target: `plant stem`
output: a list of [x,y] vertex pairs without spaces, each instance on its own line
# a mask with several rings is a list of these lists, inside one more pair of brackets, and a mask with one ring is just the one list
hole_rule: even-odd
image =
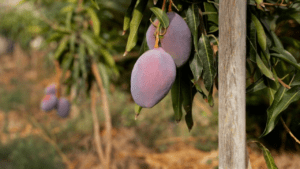
[[281,83],[281,85],[288,89],[292,88],[291,87],[283,82],[280,78],[277,78],[279,83]]
[[169,0],[169,5],[168,12],[172,12],[172,6],[173,0]]
[[103,150],[101,145],[101,141],[99,129],[99,123],[97,115],[96,104],[96,91],[97,91],[94,85],[93,84],[91,91],[90,90],[91,98],[91,110],[93,119],[94,127],[94,136],[96,148],[97,154],[98,152],[99,159],[102,164],[106,162],[105,161]]
[[300,144],[300,142],[293,134],[287,126],[281,116],[280,119],[285,129],[295,141],[299,144]]
[[110,163],[110,158],[112,146],[112,137],[111,133],[112,128],[110,112],[109,108],[108,99],[105,90],[103,86],[102,80],[99,72],[95,61],[93,61],[92,66],[92,70],[99,88],[100,89],[100,93],[102,97],[102,106],[104,114],[106,119],[105,121],[107,134],[106,151],[106,168],[109,169]]

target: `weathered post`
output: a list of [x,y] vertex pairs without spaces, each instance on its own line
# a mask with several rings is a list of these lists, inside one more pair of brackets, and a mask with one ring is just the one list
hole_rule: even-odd
[[246,7],[247,0],[220,0],[219,7],[219,36],[220,40],[219,53],[219,63],[218,67],[219,71],[219,143],[219,169],[245,169],[247,164],[246,161],[246,131],[245,127],[246,93],[246,86],[245,82],[246,76]]

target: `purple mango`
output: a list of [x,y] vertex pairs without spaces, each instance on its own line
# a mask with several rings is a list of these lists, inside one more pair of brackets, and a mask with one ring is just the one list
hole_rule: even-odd
[[58,101],[57,97],[54,95],[50,95],[52,94],[48,95],[44,96],[44,97],[41,103],[41,108],[42,110],[47,112],[52,110],[52,109],[56,108]]
[[[192,43],[192,39],[191,32],[187,24],[181,16],[174,12],[168,12],[167,15],[169,19],[170,23],[165,34],[161,40],[161,47],[168,53],[172,56],[177,67],[179,67],[186,63],[188,61],[191,51]],[[155,37],[154,33],[156,29],[155,26],[151,25],[148,29],[146,34],[146,38],[149,49],[153,49],[155,44]],[[153,22],[156,23],[157,21]]]
[[58,102],[57,109],[57,113],[59,116],[64,118],[68,116],[70,112],[70,105],[69,101],[65,98],[60,98]]
[[167,95],[171,88],[175,80],[176,76],[176,66],[172,57],[161,48],[154,48],[156,49],[149,50],[139,57],[133,68],[131,76],[131,93],[133,98],[136,103],[142,107],[149,108],[153,107],[155,105],[159,102]]
[[48,86],[47,86],[45,90],[46,95],[47,94],[51,94],[56,95],[56,84],[52,84]]

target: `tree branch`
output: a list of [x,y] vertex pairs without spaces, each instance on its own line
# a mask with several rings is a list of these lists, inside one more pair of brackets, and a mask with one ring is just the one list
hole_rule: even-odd
[[293,134],[287,126],[281,116],[280,119],[285,129],[295,141],[299,144],[300,144],[300,142]]
[[97,154],[98,152],[99,159],[102,164],[105,163],[104,153],[103,152],[100,135],[99,128],[99,123],[97,115],[96,104],[96,88],[93,84],[91,91],[90,90],[91,98],[91,108],[93,120],[94,126],[94,136],[96,148]]
[[103,111],[106,119],[105,121],[107,134],[106,151],[106,163],[105,165],[107,169],[109,169],[110,163],[110,158],[112,146],[111,142],[112,138],[111,132],[112,128],[110,112],[109,107],[107,96],[105,90],[103,86],[102,80],[99,72],[98,69],[97,65],[95,61],[93,61],[92,66],[92,70],[99,88],[102,99],[102,105]]

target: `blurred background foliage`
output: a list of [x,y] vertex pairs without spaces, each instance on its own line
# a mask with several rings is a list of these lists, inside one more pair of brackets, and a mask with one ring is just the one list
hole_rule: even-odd
[[[17,67],[5,68],[5,62],[1,62],[0,74],[2,79],[0,83],[0,165],[10,168],[65,168],[61,158],[50,144],[37,135],[41,131],[31,129],[29,135],[23,136],[22,132],[28,123],[35,129],[35,124],[30,123],[29,117],[34,117],[47,132],[52,136],[64,153],[69,155],[73,159],[83,160],[89,152],[95,156],[94,145],[91,138],[93,132],[92,117],[89,107],[90,100],[85,93],[78,93],[79,97],[72,107],[72,116],[64,121],[51,114],[44,114],[38,109],[45,85],[44,80],[49,84],[55,75],[53,62],[56,49],[64,35],[69,33],[55,31],[50,27],[54,24],[63,26],[67,25],[66,20],[71,5],[78,5],[76,0],[30,0],[18,6],[10,6],[0,2],[0,36],[11,42],[6,47],[12,51],[16,50],[13,46],[18,44],[31,58],[40,56],[39,67],[32,68],[29,63],[21,72]],[[215,96],[215,107],[211,108],[197,93],[193,106],[194,118],[194,127],[189,134],[184,122],[176,124],[174,119],[170,94],[152,109],[143,109],[138,119],[134,121],[134,103],[130,95],[130,76],[132,68],[136,60],[144,38],[145,33],[150,23],[148,19],[151,15],[149,8],[144,11],[144,16],[138,32],[138,42],[133,51],[123,58],[123,54],[126,46],[126,39],[128,35],[122,36],[123,18],[130,1],[118,0],[97,0],[100,10],[89,0],[83,0],[84,7],[92,8],[100,22],[99,43],[93,50],[98,52],[99,46],[108,51],[110,57],[115,64],[116,72],[112,71],[108,61],[102,61],[103,65],[98,69],[103,70],[103,66],[107,71],[105,85],[109,93],[109,100],[111,111],[113,128],[116,132],[114,138],[120,142],[114,143],[115,151],[121,151],[126,146],[133,147],[130,151],[135,150],[136,146],[149,148],[147,153],[164,152],[180,141],[202,151],[212,151],[218,148],[218,106],[217,92]],[[247,135],[248,139],[259,137],[265,128],[267,116],[268,100],[265,96],[265,89],[258,92],[247,95]],[[282,19],[280,23],[276,23],[274,29],[288,51],[300,62],[300,26],[297,20]],[[299,151],[299,146],[285,131],[280,123],[270,134],[260,140],[271,150],[282,151]],[[300,139],[299,124],[300,119],[299,110],[299,102],[295,102],[284,112],[283,117],[296,137]],[[73,17],[70,28],[81,33],[85,28],[84,24],[79,28],[75,27],[90,19],[89,13],[82,12]],[[33,55],[33,41],[40,37],[44,39],[38,49],[44,51],[43,55]],[[266,17],[271,22],[276,18],[282,17],[284,10],[279,7]],[[97,107],[101,128],[104,129],[104,116],[99,103]],[[37,79],[28,79],[22,74],[33,70],[37,72]],[[21,125],[19,132],[13,132],[12,126],[14,118],[18,119]],[[116,165],[125,168],[130,165],[114,158]],[[137,166],[147,166],[145,162],[136,161]],[[72,49],[67,48],[61,55],[66,55]],[[92,25],[87,28],[89,33],[94,32]],[[3,59],[6,52],[0,53],[0,59]],[[149,1],[148,7],[153,6],[153,1]],[[94,36],[88,35],[98,43]],[[100,74],[104,80],[106,75]],[[126,140],[124,145],[120,140]],[[64,63],[62,58],[59,63]],[[86,48],[87,54],[90,49]],[[80,154],[86,155],[81,158]],[[56,37],[57,33],[62,33]]]

